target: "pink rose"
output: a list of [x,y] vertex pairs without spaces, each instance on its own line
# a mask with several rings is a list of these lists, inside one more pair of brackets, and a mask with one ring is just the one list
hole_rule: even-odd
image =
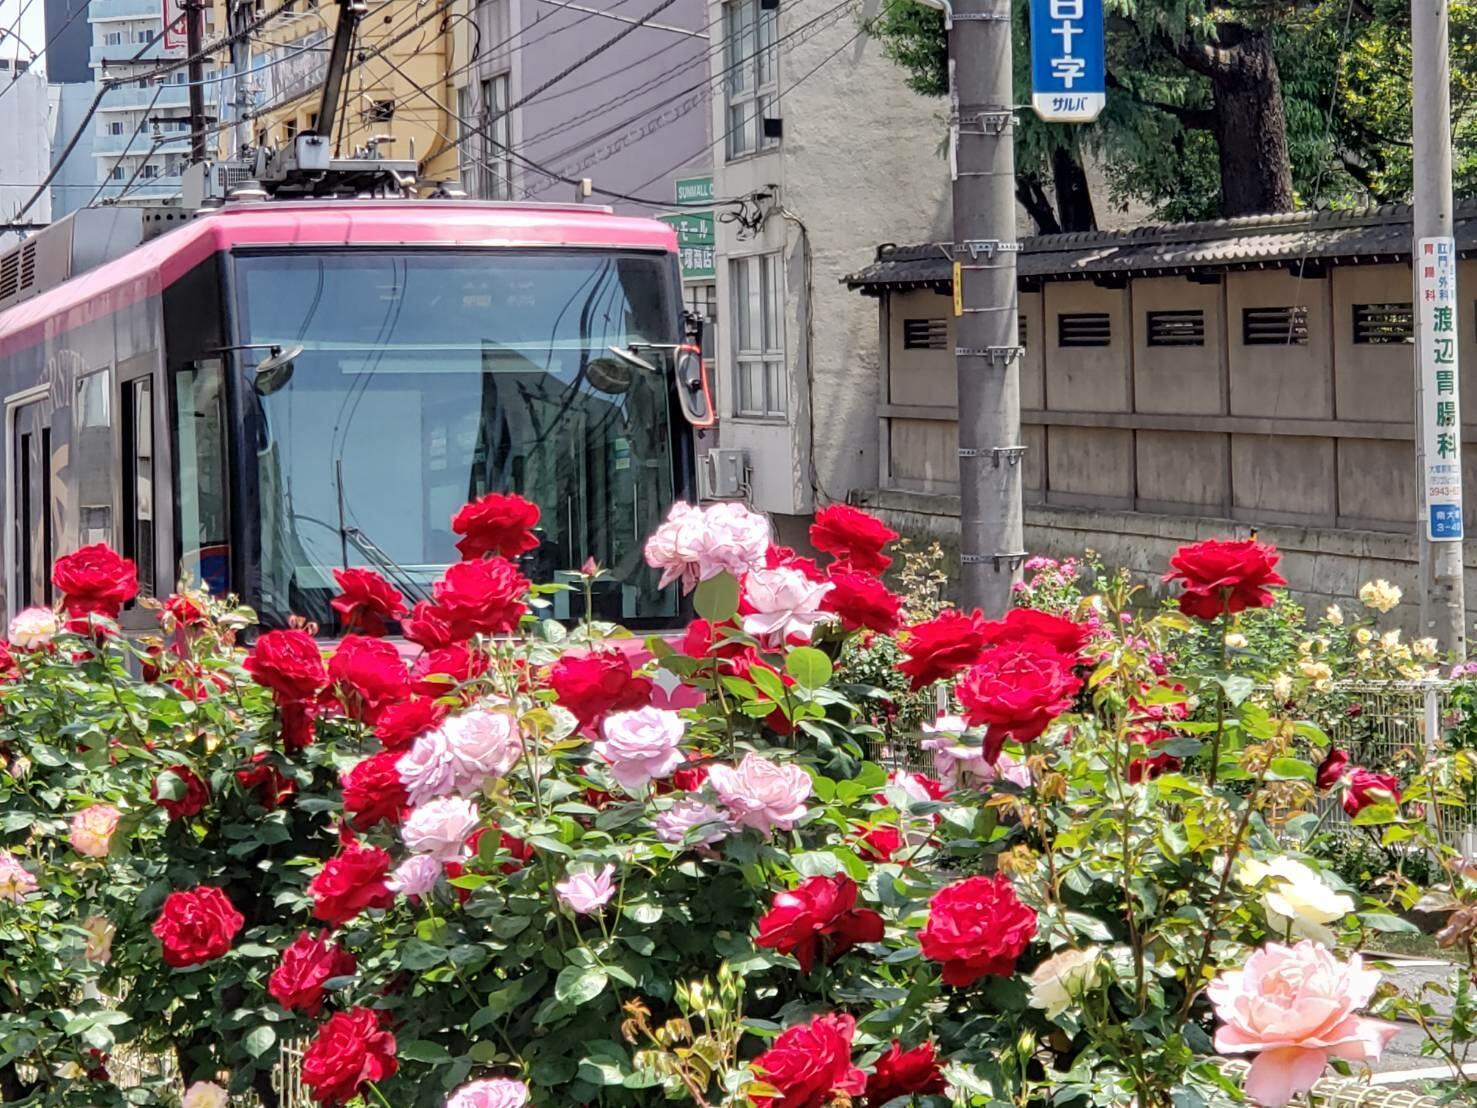
[[470,1082],[456,1090],[447,1101],[445,1108],[521,1108],[528,1103],[528,1091],[523,1082],[507,1078],[494,1078]]
[[446,732],[438,727],[416,738],[407,752],[401,755],[396,764],[396,772],[405,788],[410,803],[417,806],[437,797],[448,795],[456,790],[458,781],[458,765],[452,755]]
[[406,847],[414,853],[428,856],[442,862],[456,861],[467,853],[466,841],[478,825],[478,809],[473,801],[457,797],[442,797],[412,809],[402,825],[401,835]]
[[565,880],[555,884],[555,889],[561,902],[578,914],[587,915],[596,913],[615,896],[613,877],[615,866],[608,863],[598,874],[580,873],[571,874]]
[[680,502],[673,506],[667,519],[646,542],[645,555],[648,565],[661,570],[660,588],[679,580],[684,592],[691,592],[699,582],[726,572],[737,577],[763,564],[769,544],[769,526],[764,517],[751,512],[741,504],[724,502],[702,509]]
[[387,889],[397,894],[408,897],[424,896],[433,890],[443,871],[443,863],[428,855],[413,855],[395,868],[386,882]]
[[502,776],[515,764],[522,751],[521,744],[514,719],[508,712],[475,709],[449,719],[440,727],[446,737],[448,749],[455,765],[457,788],[464,796],[478,792],[487,777]]
[[[705,846],[724,839],[732,829],[728,817],[716,808],[694,798],[688,797],[680,800],[653,818],[652,825],[659,839],[671,845]],[[700,829],[700,834],[691,835]]]
[[1244,968],[1225,971],[1209,986],[1208,994],[1222,1023],[1214,1040],[1220,1053],[1256,1053],[1245,1087],[1247,1096],[1266,1108],[1279,1108],[1313,1087],[1331,1057],[1362,1063],[1374,1062],[1397,1031],[1395,1024],[1358,1017],[1354,1011],[1369,1002],[1380,980],[1380,972],[1364,969],[1359,954],[1342,963],[1325,947],[1307,939],[1292,947],[1271,943],[1251,955]]
[[699,582],[699,559],[705,546],[704,516],[702,510],[690,504],[678,501],[672,508],[666,521],[657,528],[645,544],[645,559],[651,567],[662,570],[659,587],[664,588],[674,581],[680,581],[683,592],[691,592]]
[[752,827],[767,835],[774,829],[788,830],[806,814],[806,801],[811,794],[812,788],[810,776],[799,766],[778,764],[749,752],[737,767],[717,765],[710,770],[709,782],[739,827]]
[[677,712],[648,707],[633,711],[612,713],[602,724],[602,738],[594,743],[594,752],[609,764],[612,776],[630,794],[653,780],[668,777],[683,764],[685,759],[679,748],[686,729],[685,722]]
[[80,811],[72,817],[70,824],[69,843],[77,853],[87,857],[100,858],[108,855],[112,838],[122,814],[115,807],[105,804],[97,804]]
[[42,607],[32,607],[21,610],[12,620],[7,631],[10,644],[20,649],[27,650],[43,647],[50,643],[60,629],[60,622],[56,614],[51,609]]
[[824,596],[835,586],[829,583],[814,583],[800,570],[789,568],[751,570],[744,580],[744,596],[752,613],[743,617],[743,629],[750,634],[766,639],[773,644],[782,644],[792,636],[810,641],[815,624],[836,618],[830,613],[821,610]]
[[37,880],[10,852],[0,851],[0,901],[19,903],[29,894],[36,891],[38,885]]

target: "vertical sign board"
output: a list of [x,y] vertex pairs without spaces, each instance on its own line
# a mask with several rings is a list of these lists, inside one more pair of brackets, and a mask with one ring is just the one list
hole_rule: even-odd
[[1419,361],[1422,384],[1424,467],[1423,480],[1429,542],[1463,540],[1461,437],[1456,286],[1456,249],[1453,237],[1420,238],[1417,263]]
[[185,15],[185,0],[162,0],[162,18],[164,25],[162,44],[163,50],[167,53],[182,52],[187,49],[188,38]]
[[684,281],[714,280],[716,275],[714,214],[710,211],[684,211],[656,216],[660,220],[673,227],[677,234],[681,274]]
[[1048,122],[1083,123],[1094,121],[1106,106],[1105,48],[1103,0],[1030,0],[1032,107],[1040,118]]

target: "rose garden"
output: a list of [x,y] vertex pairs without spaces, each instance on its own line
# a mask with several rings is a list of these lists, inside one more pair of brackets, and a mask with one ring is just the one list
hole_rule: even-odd
[[[1350,682],[1423,682],[1438,672],[1433,647],[1378,626],[1398,599],[1382,581],[1366,587],[1361,611],[1298,612],[1278,591],[1277,552],[1250,539],[1185,546],[1170,563],[1165,603],[1090,562],[1035,561],[1003,620],[945,606],[936,565],[872,517],[842,504],[820,511],[810,536],[822,564],[771,543],[767,521],[737,505],[679,506],[646,545],[646,562],[689,597],[695,617],[682,634],[638,640],[616,625],[545,619],[555,587],[529,584],[517,559],[534,545],[535,506],[497,493],[458,512],[461,560],[414,606],[373,571],[339,570],[337,608],[353,632],[329,645],[304,628],[255,632],[254,614],[186,584],[164,601],[139,597],[133,565],[103,546],[77,550],[54,565],[57,606],[16,616],[0,670],[0,1101],[40,1106],[280,1104],[271,1076],[283,1044],[301,1041],[300,1083],[316,1104],[412,1108],[683,1104],[758,1108],[1290,1104],[1327,1073],[1366,1073],[1403,1020],[1421,1029],[1453,1099],[1473,1092],[1461,1070],[1477,1030],[1477,865],[1449,845],[1474,790],[1464,685],[1442,730],[1382,765],[1333,742],[1330,723],[1356,715]],[[1396,991],[1367,952],[1426,937],[1453,959],[1446,1005]],[[127,604],[157,610],[157,633],[125,637],[115,621]]]

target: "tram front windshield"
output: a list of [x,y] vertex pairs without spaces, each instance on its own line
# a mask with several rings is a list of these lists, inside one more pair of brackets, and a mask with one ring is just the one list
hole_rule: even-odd
[[[674,442],[667,355],[660,346],[677,341],[678,311],[669,264],[660,256],[593,251],[372,254],[357,252],[241,256],[234,263],[244,343],[300,348],[286,374],[264,374],[247,394],[261,406],[255,462],[261,556],[259,605],[264,624],[280,625],[293,613],[334,628],[332,570],[346,564],[380,570],[414,600],[459,556],[449,521],[459,506],[490,491],[518,492],[540,506],[539,545],[522,563],[531,577],[548,582],[592,557],[609,571],[596,592],[596,615],[641,627],[668,624],[676,614],[676,597],[643,562],[643,543],[674,500]],[[565,592],[553,601],[555,618],[579,618],[583,594]]]

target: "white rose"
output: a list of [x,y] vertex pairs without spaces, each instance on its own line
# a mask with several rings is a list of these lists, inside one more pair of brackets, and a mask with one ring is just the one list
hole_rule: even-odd
[[1274,696],[1280,701],[1286,701],[1291,697],[1293,689],[1293,679],[1289,674],[1281,673],[1274,678],[1271,686]]
[[229,1101],[227,1091],[213,1082],[200,1081],[192,1085],[185,1094],[182,1103],[182,1108],[228,1108]]
[[1081,950],[1067,949],[1059,952],[1045,961],[1032,973],[1029,1003],[1031,1007],[1043,1009],[1047,1017],[1054,1019],[1080,1000],[1084,994],[1099,983],[1101,976],[1101,953],[1098,947],[1090,946]]
[[1294,940],[1308,939],[1332,947],[1335,941],[1334,932],[1326,925],[1340,921],[1355,909],[1354,899],[1331,888],[1317,872],[1303,863],[1287,857],[1276,857],[1265,863],[1255,860],[1244,863],[1237,877],[1243,884],[1253,887],[1264,887],[1261,902],[1267,916],[1268,926],[1280,938],[1288,934]]
[[1231,632],[1225,635],[1225,645],[1231,649],[1242,649],[1247,646],[1248,641],[1244,635],[1238,632]]
[[1328,607],[1325,614],[1326,621],[1335,626],[1343,626],[1344,618],[1341,608],[1336,604]]
[[60,623],[55,613],[51,609],[40,607],[30,607],[19,612],[12,620],[8,629],[8,637],[11,644],[20,649],[30,650],[45,646],[60,631]]
[[1383,579],[1364,584],[1359,591],[1359,598],[1364,605],[1385,614],[1398,606],[1402,597],[1402,590]]

